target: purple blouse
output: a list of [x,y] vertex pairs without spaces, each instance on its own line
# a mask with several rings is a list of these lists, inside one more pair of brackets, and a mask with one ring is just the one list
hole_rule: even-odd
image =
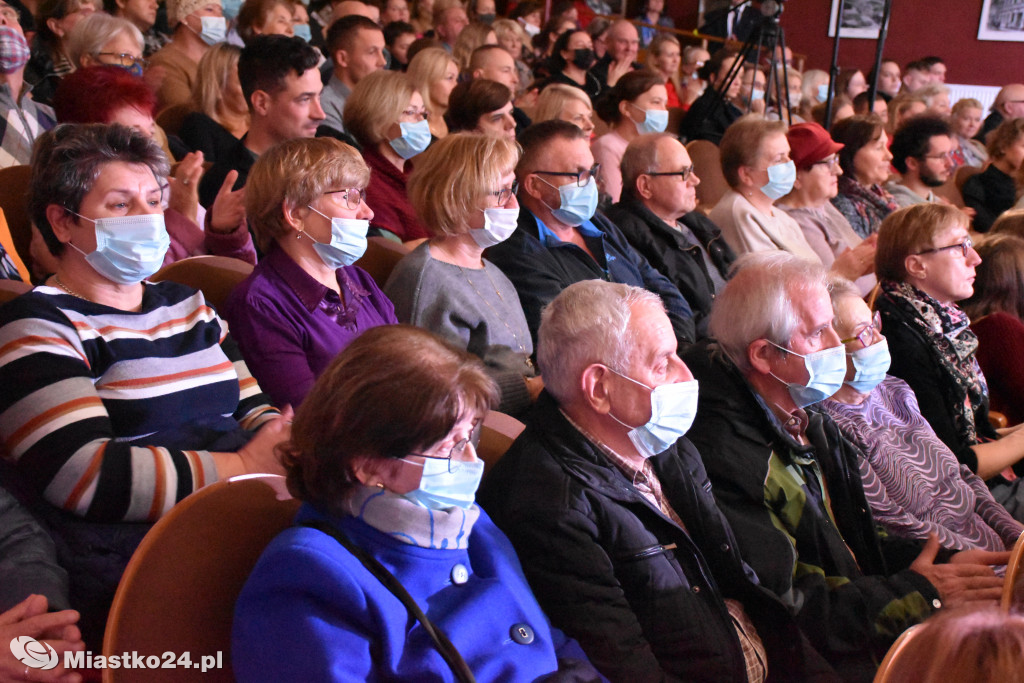
[[357,267],[347,266],[335,271],[345,300],[303,271],[286,253],[275,245],[258,264],[251,275],[233,290],[225,304],[223,314],[252,374],[277,406],[291,405],[298,408],[318,377],[340,351],[365,330],[380,325],[397,323],[392,303],[378,287],[369,274]]

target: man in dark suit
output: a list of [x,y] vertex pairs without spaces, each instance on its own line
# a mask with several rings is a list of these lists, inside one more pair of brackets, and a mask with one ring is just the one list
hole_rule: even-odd
[[730,5],[708,12],[704,15],[704,22],[699,31],[704,34],[740,41],[746,41],[760,24],[762,16],[758,7],[753,6],[752,2],[744,2],[744,0],[731,0]]

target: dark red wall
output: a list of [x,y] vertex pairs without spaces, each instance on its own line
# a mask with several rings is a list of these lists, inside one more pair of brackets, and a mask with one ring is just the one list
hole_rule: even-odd
[[[1024,42],[977,41],[982,0],[893,0],[892,16],[884,56],[896,59],[901,65],[923,56],[933,54],[943,57],[948,67],[947,82],[999,86],[1013,82],[1024,82]],[[787,44],[795,51],[808,56],[808,68],[828,69],[834,40],[826,35],[832,0],[786,0],[780,22],[785,31]],[[867,71],[872,67],[877,44],[875,40],[843,39],[840,45],[840,66],[854,66]],[[695,20],[697,3],[691,0],[668,0],[665,4],[681,28],[691,28]]]

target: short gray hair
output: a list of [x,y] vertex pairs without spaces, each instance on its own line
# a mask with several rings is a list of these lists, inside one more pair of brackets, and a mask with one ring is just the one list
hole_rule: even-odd
[[575,283],[564,290],[544,309],[538,334],[538,363],[547,389],[561,405],[565,405],[577,397],[580,391],[580,378],[585,368],[594,363],[601,363],[619,372],[627,372],[636,340],[629,327],[633,306],[640,303],[656,306],[664,312],[664,305],[657,295],[642,288],[599,280],[589,280]]
[[100,52],[105,45],[122,33],[128,33],[138,45],[140,57],[143,53],[144,43],[143,36],[139,29],[131,22],[123,18],[111,16],[101,11],[97,11],[78,21],[69,33],[67,49],[68,58],[75,67],[81,67],[81,58],[86,55],[94,56]]
[[743,373],[751,370],[746,350],[752,342],[759,339],[766,339],[785,348],[789,343],[799,322],[797,314],[792,304],[793,294],[817,285],[827,287],[825,269],[819,264],[782,251],[747,253],[734,263],[731,278],[716,298],[710,317],[709,329],[724,352]]
[[932,106],[934,99],[937,95],[944,93],[949,97],[951,96],[951,89],[946,85],[942,83],[932,83],[923,86],[913,93],[921,97],[927,106]]

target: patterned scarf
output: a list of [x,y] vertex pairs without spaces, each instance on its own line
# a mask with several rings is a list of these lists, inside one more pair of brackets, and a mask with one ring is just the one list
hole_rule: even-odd
[[899,208],[893,197],[879,185],[875,184],[869,187],[865,187],[851,177],[841,176],[838,181],[838,188],[839,196],[845,198],[855,212],[860,221],[850,220],[851,224],[860,236],[864,238],[877,231],[880,224],[885,217]]
[[362,486],[353,491],[346,503],[348,512],[374,528],[405,543],[425,548],[440,549],[466,549],[472,528],[481,511],[475,504],[467,510],[458,507],[442,510],[434,510],[423,507],[399,495],[380,488]]
[[977,337],[969,327],[970,322],[966,314],[953,303],[942,304],[926,293],[909,284],[883,281],[881,285],[882,294],[901,314],[908,324],[921,332],[930,343],[929,348],[941,368],[952,381],[950,385],[957,410],[955,417],[958,434],[965,443],[977,443],[977,437],[974,409],[982,404],[988,393],[986,382],[975,355],[978,344]]

